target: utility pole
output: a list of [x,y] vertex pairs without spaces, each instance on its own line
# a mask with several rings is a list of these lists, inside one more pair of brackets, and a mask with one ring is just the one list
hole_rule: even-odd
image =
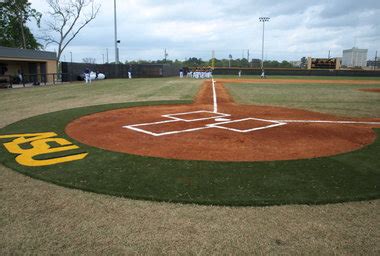
[[109,63],[108,52],[108,48],[106,48],[106,57],[107,63]]
[[265,22],[267,22],[271,19],[268,17],[261,17],[260,16],[259,21],[263,23],[262,36],[262,50],[261,67],[262,73],[264,76],[264,62],[263,64],[264,58],[264,36]]
[[166,52],[166,47],[164,50],[164,62],[166,63],[168,55],[167,50]]
[[212,50],[212,64],[211,62],[212,66],[212,69],[214,69],[215,65],[215,52],[216,51]]
[[70,56],[71,64],[73,61],[72,56],[72,52],[70,52]]
[[102,54],[102,58],[103,62],[102,62],[104,65],[104,54]]
[[249,66],[250,66],[250,53],[248,48],[247,50],[247,58]]
[[117,40],[117,23],[116,6],[116,0],[114,0],[114,39],[115,43],[114,41],[115,47],[115,64],[119,64],[119,56],[118,45],[117,45],[120,41]]
[[374,62],[374,70],[377,69],[377,50],[376,50]]
[[328,55],[328,59],[330,59],[330,51],[329,49]]

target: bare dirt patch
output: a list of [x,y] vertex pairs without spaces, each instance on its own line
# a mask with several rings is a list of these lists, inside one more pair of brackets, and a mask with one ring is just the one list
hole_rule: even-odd
[[[82,117],[70,123],[66,128],[66,133],[71,137],[85,144],[113,151],[149,156],[175,159],[225,161],[260,161],[283,160],[311,158],[334,155],[359,149],[373,142],[376,136],[369,125],[327,123],[291,123],[276,126],[277,122],[271,120],[319,120],[338,121],[337,117],[303,110],[265,106],[239,105],[235,104],[219,79],[216,86],[219,113],[226,113],[231,116],[211,119],[213,108],[212,87],[210,81],[206,81],[199,93],[194,104],[188,105],[174,105],[137,107],[103,112]],[[124,128],[123,127],[138,124],[147,124],[136,128],[143,129],[146,133]],[[166,115],[177,114],[171,116],[182,120],[176,121]],[[209,112],[197,113],[201,109]],[[187,116],[181,113],[191,112]]]
[[360,91],[371,92],[380,93],[380,88],[365,88],[361,89],[357,89]]

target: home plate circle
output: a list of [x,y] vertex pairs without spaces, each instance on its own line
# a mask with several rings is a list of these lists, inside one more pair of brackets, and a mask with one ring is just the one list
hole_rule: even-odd
[[[233,104],[221,106],[218,113],[202,109],[196,105],[180,105],[148,106],[119,109],[92,114],[81,117],[68,124],[65,131],[69,136],[82,143],[107,150],[145,156],[186,160],[229,161],[264,161],[302,159],[335,155],[359,149],[373,142],[376,136],[372,129],[374,125],[361,125],[334,123],[335,117],[323,114],[296,109],[262,106],[241,106]],[[288,122],[301,117],[305,120],[332,120],[332,123],[318,123]]]

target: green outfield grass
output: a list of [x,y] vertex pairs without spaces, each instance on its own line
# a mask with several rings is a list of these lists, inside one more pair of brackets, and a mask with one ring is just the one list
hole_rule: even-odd
[[202,82],[200,80],[190,79],[168,78],[158,78],[156,79],[111,79],[93,82],[91,85],[87,85],[83,82],[51,86],[42,86],[38,87],[0,90],[0,98],[1,102],[0,115],[0,127],[21,118],[30,116],[36,110],[43,113],[74,107],[112,103],[144,101],[169,100],[192,100],[194,96],[197,92]]
[[[148,157],[112,152],[92,147],[77,142],[65,134],[64,129],[67,123],[76,118],[92,113],[113,109],[144,105],[183,103],[190,103],[190,101],[182,102],[170,101],[166,102],[147,102],[104,105],[72,109],[55,112],[34,117],[12,124],[0,130],[0,134],[12,134],[46,132],[55,132],[60,137],[73,142],[81,148],[74,153],[87,152],[88,156],[82,160],[56,165],[41,167],[26,167],[19,164],[15,161],[15,155],[7,153],[4,148],[0,146],[0,161],[6,166],[32,177],[64,186],[100,193],[138,199],[173,202],[219,205],[235,205],[240,206],[298,204],[320,204],[362,200],[379,198],[380,163],[378,156],[380,145],[379,140],[361,150],[336,156],[301,160],[261,162],[224,162],[202,161],[185,161]],[[39,156],[39,159],[64,156],[61,152],[44,156]],[[10,139],[2,139],[3,143]]]
[[47,100],[63,102],[68,99],[84,100],[89,99],[96,102],[100,100],[104,97],[111,97],[115,99],[137,101],[156,100],[163,99],[167,100],[174,99],[191,99],[197,91],[200,81],[189,79],[184,80],[169,78],[162,78],[158,79],[113,79],[94,81],[89,85],[80,82],[69,84],[16,89],[12,90],[4,90],[0,91],[0,96],[2,100],[6,100],[5,104],[5,110],[14,106],[14,104],[25,103],[36,104],[40,102],[42,96]]
[[341,84],[337,85],[332,82],[331,84],[225,84],[235,101],[242,104],[249,104],[264,105],[279,106],[304,109],[314,111],[342,116],[353,117],[363,117],[380,118],[380,93],[367,92],[359,91],[360,88],[380,88],[380,80],[379,84],[363,85],[352,85]]
[[[380,143],[378,138],[375,143],[360,150],[336,156],[293,161],[247,162],[236,163],[204,161],[183,161],[139,156],[112,152],[95,148],[77,142],[65,135],[64,128],[70,121],[83,115],[112,109],[144,105],[190,103],[203,80],[170,78],[160,79],[107,80],[97,82],[89,86],[80,83],[24,89],[4,90],[0,91],[2,106],[1,113],[1,126],[28,117],[29,113],[41,113],[41,115],[22,120],[0,129],[0,134],[44,132],[54,132],[80,146],[80,151],[90,153],[84,160],[45,167],[27,167],[19,165],[15,160],[15,156],[5,151],[4,147],[0,145],[0,162],[13,169],[32,177],[65,186],[95,192],[138,199],[190,203],[228,205],[264,205],[305,203],[306,204],[319,204],[380,198],[380,162],[378,158]],[[333,85],[307,84],[303,85],[245,84],[230,84],[226,86],[238,102],[249,104],[277,105],[300,108],[340,115],[378,117],[379,109],[379,94],[356,91],[363,86],[353,85]],[[1,144],[8,140],[1,139]],[[114,104],[101,105],[106,102]],[[369,85],[378,88],[380,85]]]

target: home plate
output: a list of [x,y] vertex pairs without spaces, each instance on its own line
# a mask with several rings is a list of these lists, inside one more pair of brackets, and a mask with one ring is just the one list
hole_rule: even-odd
[[222,118],[216,118],[215,121],[219,122],[230,121],[230,119]]

